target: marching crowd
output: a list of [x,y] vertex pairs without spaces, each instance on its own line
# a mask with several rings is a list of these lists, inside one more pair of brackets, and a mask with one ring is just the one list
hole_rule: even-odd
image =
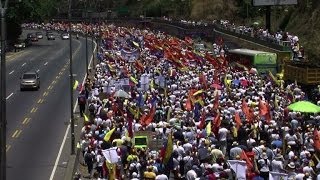
[[[157,31],[118,27],[112,25],[100,24],[102,38],[101,45],[97,53],[98,62],[95,66],[95,75],[87,78],[78,99],[81,106],[87,106],[88,112],[81,110],[81,115],[84,120],[80,142],[83,158],[89,174],[93,179],[154,179],[158,180],[177,179],[193,180],[198,179],[290,179],[303,180],[320,179],[320,162],[317,153],[320,149],[320,142],[317,124],[305,123],[306,119],[316,121],[320,119],[320,114],[306,114],[289,111],[287,106],[294,102],[308,99],[307,95],[302,91],[300,86],[294,83],[280,85],[267,76],[261,77],[256,71],[241,71],[231,68],[223,56],[217,58],[205,53],[194,52],[192,47],[193,43],[192,39],[187,37],[182,40]],[[148,140],[143,147],[136,146],[135,134],[143,131],[148,132],[151,140],[160,140],[164,143],[161,148],[152,149]],[[95,31],[99,25],[74,24],[74,31]],[[114,148],[115,152],[112,157],[104,155],[106,151]],[[63,24],[50,24],[50,26],[59,28]]]

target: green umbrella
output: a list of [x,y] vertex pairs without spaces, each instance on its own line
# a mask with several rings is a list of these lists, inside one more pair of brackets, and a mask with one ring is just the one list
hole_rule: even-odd
[[293,103],[288,106],[289,109],[296,112],[312,113],[316,113],[320,112],[320,107],[310,102],[306,101],[299,101],[294,103]]

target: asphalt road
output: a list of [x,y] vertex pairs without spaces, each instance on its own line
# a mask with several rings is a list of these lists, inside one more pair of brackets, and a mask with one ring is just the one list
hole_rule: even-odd
[[[7,180],[42,180],[49,179],[55,164],[56,159],[70,119],[70,104],[69,81],[69,40],[61,40],[57,33],[56,41],[48,41],[45,37],[37,42],[32,46],[14,55],[7,59],[7,150]],[[85,38],[73,39],[73,70],[77,80],[81,83],[85,75]],[[39,72],[41,85],[39,91],[20,91],[19,78],[23,72],[33,70]],[[91,48],[91,41],[88,41],[89,57],[92,57]],[[66,149],[62,154],[70,154],[70,150]],[[74,92],[74,101],[78,92]],[[64,171],[60,169],[60,174]]]

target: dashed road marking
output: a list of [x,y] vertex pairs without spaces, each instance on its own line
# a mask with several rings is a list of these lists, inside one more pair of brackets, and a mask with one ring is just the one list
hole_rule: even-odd
[[48,92],[44,92],[43,95],[43,96],[47,96],[48,94]]
[[13,72],[14,74],[14,70],[13,70],[9,73],[10,76]]
[[59,74],[60,75],[62,75],[64,73],[60,71]]
[[25,118],[22,123],[23,124],[28,124],[28,122],[32,119],[30,118]]
[[60,77],[61,76],[56,76],[56,79],[59,79]]
[[13,133],[12,138],[16,138],[20,135],[21,131],[22,130],[17,130]]
[[53,88],[53,86],[51,84],[47,89],[49,90]]
[[46,66],[48,63],[49,62],[45,62],[44,65]]
[[33,109],[29,112],[31,113],[35,113],[36,112],[38,108],[36,106],[35,108],[31,108]]
[[56,84],[56,81],[54,80],[53,79],[52,84]]
[[21,65],[22,67],[26,65],[26,63],[24,63]]
[[41,98],[36,102],[39,104],[43,103],[44,100]]
[[6,152],[8,152],[11,147],[11,145],[6,145]]
[[39,69],[35,72],[39,72],[41,70]]
[[7,100],[14,94],[12,93],[6,97],[6,101]]
[[20,135],[22,131],[23,130],[19,130],[15,138],[18,138]]

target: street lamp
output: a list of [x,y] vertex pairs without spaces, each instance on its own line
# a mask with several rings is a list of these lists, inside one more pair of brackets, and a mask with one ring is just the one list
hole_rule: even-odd
[[71,155],[74,155],[75,153],[75,138],[74,121],[74,117],[73,108],[74,110],[73,101],[73,86],[74,80],[73,80],[72,57],[72,31],[71,14],[71,10],[72,0],[69,0],[69,10],[68,14],[69,22],[69,40],[70,60],[69,67],[70,85],[70,101],[71,123],[70,121],[71,125]]
[[87,76],[89,75],[88,70],[89,66],[88,53],[88,35],[87,20],[87,13],[88,15],[87,8],[87,0],[84,0],[85,10],[85,21],[86,27],[85,32],[85,36],[86,44],[85,42],[86,52],[86,72]]

